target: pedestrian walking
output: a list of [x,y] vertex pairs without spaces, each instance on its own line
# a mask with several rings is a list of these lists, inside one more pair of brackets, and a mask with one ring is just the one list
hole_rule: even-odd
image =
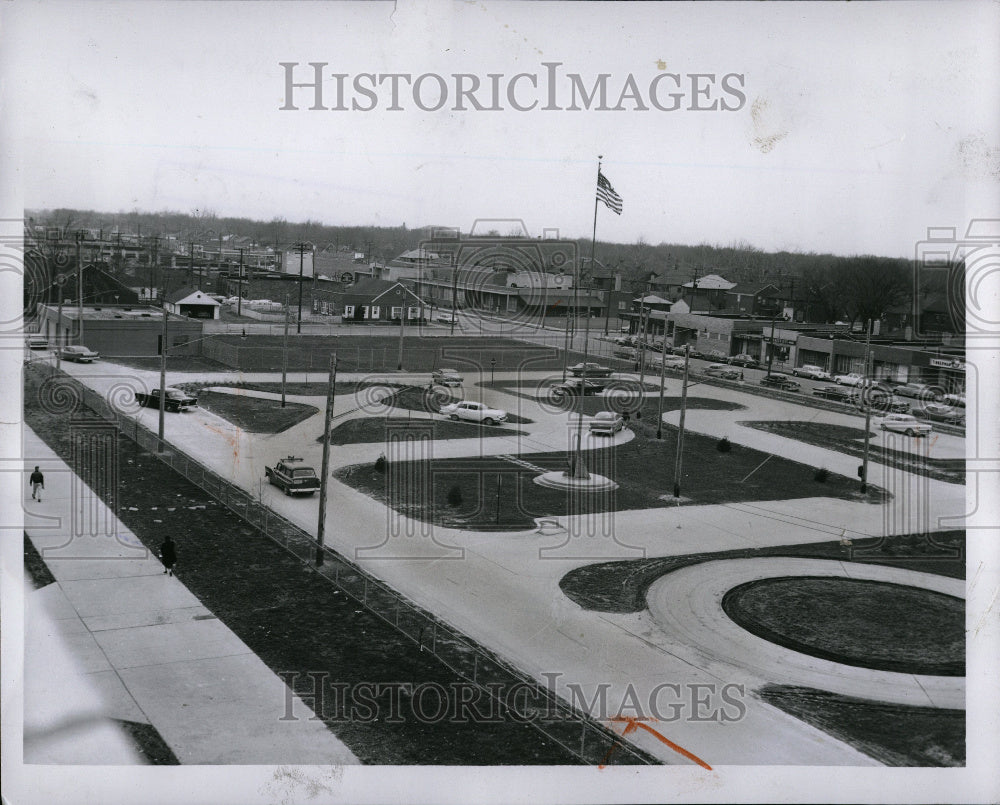
[[29,484],[32,489],[32,498],[38,500],[36,501],[41,502],[41,492],[44,488],[44,477],[39,468],[40,467],[36,465],[29,479]]
[[164,575],[173,576],[173,570],[177,560],[176,545],[171,536],[168,535],[160,546],[159,555],[164,567]]

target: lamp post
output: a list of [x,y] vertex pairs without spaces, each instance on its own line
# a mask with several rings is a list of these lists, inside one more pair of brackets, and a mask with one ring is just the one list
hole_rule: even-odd
[[304,277],[304,253],[308,248],[308,244],[304,242],[299,242],[295,244],[294,250],[298,252],[300,259],[299,282],[298,301],[297,334],[301,334],[303,281]]
[[81,254],[82,231],[76,231],[76,251],[77,275],[78,317],[78,324],[77,331],[79,339],[78,343],[83,345],[83,329],[84,325],[83,318],[83,268]]
[[860,491],[864,494],[867,490],[867,474],[868,468],[872,401],[871,394],[873,387],[867,384],[867,379],[869,375],[870,345],[872,322],[868,319],[861,385],[860,398],[865,401],[865,434],[860,482]]
[[494,375],[496,362],[496,358],[491,358],[491,387],[495,385]]
[[337,354],[333,353],[331,357],[328,389],[324,425],[323,448],[321,470],[321,479],[319,509],[317,531],[316,565],[321,566],[324,562],[324,547],[327,500],[327,492],[330,456],[330,437],[332,414],[334,406],[337,365]]
[[161,299],[162,317],[162,334],[160,370],[160,391],[158,403],[158,432],[157,453],[163,453],[165,414],[165,397],[166,384],[165,380],[168,337],[168,312],[166,304],[166,281],[164,280]]
[[690,349],[690,344],[685,344],[685,360],[682,391],[681,407],[676,449],[674,475],[674,484],[673,493],[675,498],[680,498],[680,483],[682,468],[683,442],[685,421],[688,380]]
[[658,440],[662,438],[662,408],[665,383],[666,344],[665,333],[661,346],[661,361],[660,382],[658,402],[657,425],[657,430],[656,437]]
[[397,369],[401,371],[403,367],[404,339],[405,314],[406,310],[406,300],[405,293],[400,289],[395,293],[403,298],[400,299],[400,318],[399,347],[398,362]]
[[287,291],[284,300],[284,332],[283,343],[282,366],[281,403],[282,408],[286,408],[286,388],[288,345],[289,315],[289,299]]

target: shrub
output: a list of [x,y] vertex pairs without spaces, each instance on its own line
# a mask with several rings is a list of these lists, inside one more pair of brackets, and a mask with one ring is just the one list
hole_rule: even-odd
[[460,507],[463,503],[463,497],[461,489],[456,483],[449,490],[447,494],[447,502],[450,507]]
[[722,453],[726,453],[730,452],[732,447],[731,443],[727,437],[724,437],[718,441],[716,447],[718,451]]
[[386,469],[387,461],[384,453],[376,459],[374,466],[375,470],[380,473],[385,473]]
[[829,476],[829,470],[821,467],[815,470],[814,475],[814,480],[821,483],[825,482]]

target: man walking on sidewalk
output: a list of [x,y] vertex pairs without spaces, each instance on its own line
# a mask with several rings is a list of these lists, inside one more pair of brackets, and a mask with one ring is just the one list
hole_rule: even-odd
[[165,569],[163,573],[169,576],[173,576],[173,569],[177,561],[176,550],[176,545],[171,536],[168,535],[160,547],[159,555]]
[[29,484],[32,489],[32,498],[38,500],[36,501],[41,502],[41,492],[44,488],[44,476],[40,471],[38,466],[36,465],[29,479]]

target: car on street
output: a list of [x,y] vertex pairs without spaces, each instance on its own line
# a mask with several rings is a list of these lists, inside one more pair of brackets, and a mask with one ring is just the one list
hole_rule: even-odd
[[718,377],[722,379],[730,379],[732,380],[739,379],[741,372],[737,369],[725,364],[713,364],[703,369],[703,374],[714,377]]
[[551,387],[552,396],[569,395],[579,395],[582,388],[585,395],[595,395],[600,393],[606,389],[608,384],[606,381],[597,379],[570,378]]
[[617,432],[623,429],[625,424],[622,415],[611,411],[601,411],[596,414],[589,424],[589,429],[591,433],[596,434],[613,436]]
[[966,407],[966,397],[964,392],[959,392],[955,393],[950,393],[943,396],[942,402],[948,405],[957,406],[964,408]]
[[440,413],[454,420],[464,420],[489,425],[507,421],[508,416],[507,412],[500,409],[491,408],[481,403],[469,401],[460,401],[445,406],[440,409]]
[[[180,412],[197,406],[197,398],[177,388],[167,387],[164,391],[165,402],[164,410],[170,412]],[[135,392],[135,399],[141,406],[159,409],[160,405],[160,388],[154,388],[149,393]]]
[[30,334],[26,336],[26,344],[28,348],[33,350],[38,349],[48,349],[48,342],[46,336],[39,334]]
[[911,412],[917,417],[923,419],[957,425],[964,425],[965,421],[965,413],[949,405],[930,403],[923,405],[925,406],[913,408]]
[[816,365],[806,365],[796,367],[791,370],[791,374],[796,377],[803,377],[814,380],[823,381],[827,381],[831,380],[830,374],[820,367]]
[[67,361],[85,363],[92,362],[100,357],[98,352],[93,351],[82,345],[74,345],[63,347],[60,351],[60,359]]
[[436,321],[443,324],[450,325],[458,322],[457,316],[450,312],[444,312],[438,314],[435,318]]
[[609,368],[594,362],[588,362],[577,364],[568,368],[569,373],[576,377],[580,377],[585,376],[589,378],[602,377],[610,377],[613,370]]
[[927,436],[934,428],[928,423],[918,421],[913,415],[898,413],[900,414],[890,413],[883,417],[880,426],[881,430],[894,432],[903,433],[909,436]]
[[637,351],[634,348],[625,346],[619,346],[614,349],[613,353],[613,357],[631,360],[635,360],[638,355]]
[[301,495],[313,495],[320,487],[320,481],[314,468],[307,466],[298,466],[303,459],[291,456],[278,461],[274,467],[265,466],[265,476],[269,484],[275,486],[284,491],[286,496]]
[[855,389],[850,392],[850,402],[863,411],[870,405],[873,411],[889,413],[909,413],[910,405],[906,401],[895,398],[889,389],[877,386],[866,389]]
[[755,358],[747,354],[738,354],[729,359],[729,364],[749,368],[757,368],[761,366],[760,362]]
[[937,387],[922,383],[911,382],[899,385],[893,390],[896,395],[926,400],[936,400],[943,397],[943,391]]
[[455,369],[449,368],[441,368],[436,370],[432,374],[432,382],[439,385],[448,386],[461,386],[465,380]]
[[781,373],[771,373],[762,378],[759,382],[763,386],[788,391],[798,391],[801,386],[798,382]]
[[854,397],[851,391],[834,386],[832,387],[823,387],[814,389],[811,393],[815,396],[835,401],[849,403]]
[[854,372],[832,376],[833,381],[838,385],[858,386],[863,384],[870,385],[872,381],[871,380],[867,380],[860,374]]
[[683,357],[668,354],[665,358],[659,355],[653,355],[648,358],[647,365],[653,368],[660,368],[662,362],[667,370],[682,371],[686,362]]

